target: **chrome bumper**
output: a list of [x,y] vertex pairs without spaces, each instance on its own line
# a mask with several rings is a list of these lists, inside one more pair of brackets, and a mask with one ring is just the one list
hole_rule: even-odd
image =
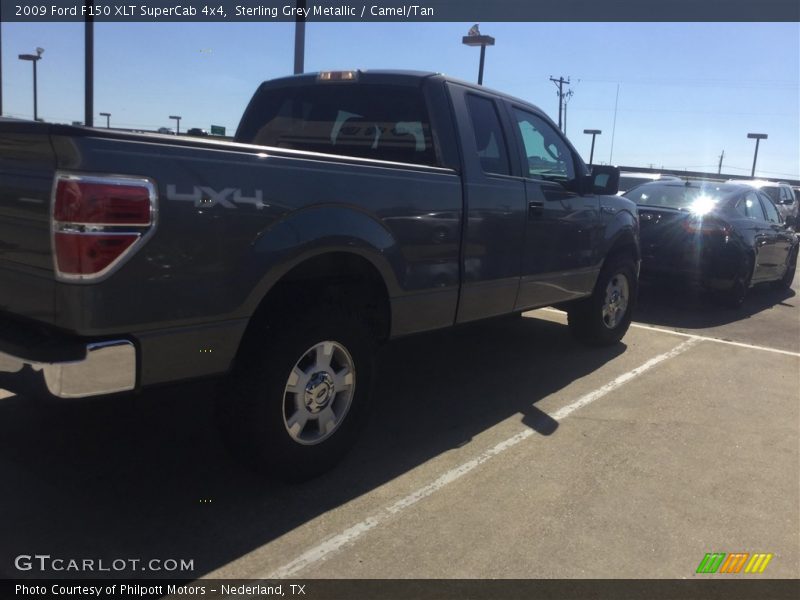
[[126,339],[86,344],[85,357],[80,360],[64,362],[38,362],[17,357],[0,351],[0,375],[17,374],[21,376],[32,375],[43,382],[50,394],[59,398],[77,398],[109,394],[133,390],[136,384],[136,354],[134,344]]

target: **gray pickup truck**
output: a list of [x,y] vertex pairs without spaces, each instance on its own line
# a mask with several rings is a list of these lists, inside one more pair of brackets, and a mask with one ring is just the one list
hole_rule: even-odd
[[252,464],[286,479],[306,479],[332,466],[346,452],[367,412],[375,346],[385,340],[548,305],[564,306],[572,334],[590,344],[612,344],[621,339],[629,325],[637,291],[639,255],[636,205],[616,195],[619,171],[612,167],[588,167],[544,112],[523,101],[442,75],[416,72],[345,71],[282,78],[261,84],[247,108],[233,142],[123,132],[0,119],[0,388],[64,399],[119,394],[165,383],[227,375],[219,400],[219,419],[226,441]]

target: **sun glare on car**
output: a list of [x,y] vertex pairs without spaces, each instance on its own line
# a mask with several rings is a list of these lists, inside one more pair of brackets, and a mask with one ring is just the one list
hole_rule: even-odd
[[706,195],[701,195],[696,198],[689,207],[690,212],[694,215],[699,216],[703,216],[711,211],[716,204],[716,199]]

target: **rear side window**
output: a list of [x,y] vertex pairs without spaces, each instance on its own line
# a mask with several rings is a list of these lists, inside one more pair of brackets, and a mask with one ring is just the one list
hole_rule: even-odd
[[767,221],[773,223],[781,223],[777,210],[773,204],[768,197],[762,195],[761,197],[763,206]]
[[749,192],[737,202],[735,206],[736,211],[741,215],[748,218],[756,219],[762,221],[764,220],[764,215],[756,193],[754,192]]
[[772,201],[776,203],[780,203],[781,197],[781,192],[779,187],[764,186],[760,188],[760,191],[768,196]]
[[307,86],[270,89],[260,93],[248,110],[237,133],[236,141],[276,147],[415,164],[437,165],[436,154],[433,146],[430,122],[421,89],[402,86],[339,84],[320,84]]
[[495,104],[492,100],[470,94],[466,97],[478,154],[483,172],[510,175],[510,166],[506,142]]

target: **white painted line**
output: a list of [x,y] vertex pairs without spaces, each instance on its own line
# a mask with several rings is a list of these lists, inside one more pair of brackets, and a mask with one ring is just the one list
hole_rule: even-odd
[[[632,323],[631,327],[659,332],[668,334],[690,338],[696,338],[704,341],[756,350],[769,352],[791,356],[800,357],[800,352],[789,351],[776,348],[750,344],[723,339],[699,335],[636,323]],[[547,308],[537,309],[566,315],[565,311],[547,307]]]
[[717,338],[704,336],[650,326],[636,323],[632,323],[631,327],[648,330],[680,336],[698,339],[704,341],[762,351],[786,355],[791,356],[800,357],[800,352],[795,352],[776,348],[750,344]]
[[[272,572],[265,577],[255,577],[259,579],[275,579],[290,578],[316,563],[324,560],[345,546],[353,543],[364,534],[391,517],[398,514],[467,474],[480,465],[532,436],[535,431],[527,429],[503,441],[474,458],[446,472],[429,484],[415,491],[344,531],[328,539],[305,552],[290,562]],[[624,385],[655,366],[680,354],[699,342],[699,338],[692,338],[683,342],[671,350],[649,360],[640,366],[618,377],[609,383],[565,406],[552,415],[553,419],[560,421],[579,409],[584,407],[614,390]]]
[[594,391],[587,394],[571,404],[563,407],[553,414],[552,418],[558,421],[563,419],[573,412],[589,404],[597,399],[622,386],[628,382],[662,362],[678,355],[699,342],[699,338],[693,337],[683,342],[668,352],[657,356],[649,360],[640,366],[618,377],[609,383]]

